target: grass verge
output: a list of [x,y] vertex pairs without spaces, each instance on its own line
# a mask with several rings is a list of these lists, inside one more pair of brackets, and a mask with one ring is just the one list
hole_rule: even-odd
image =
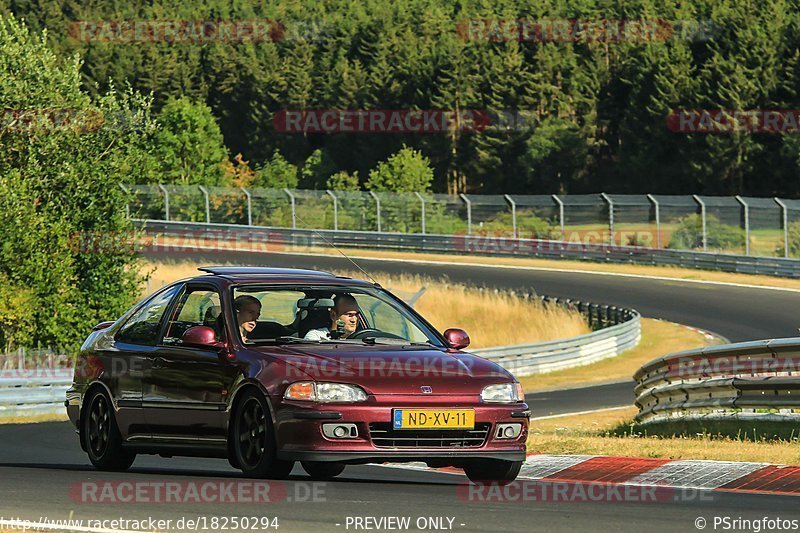
[[69,420],[65,411],[64,413],[52,414],[31,415],[21,416],[0,417],[0,424],[23,424],[45,422],[60,422]]
[[586,366],[519,378],[526,392],[532,392],[578,386],[586,386],[599,383],[632,379],[634,372],[646,362],[665,354],[722,343],[720,338],[708,338],[705,334],[682,325],[660,320],[642,318],[642,337],[638,346],[618,356],[600,361]]
[[688,459],[760,462],[782,464],[800,464],[800,441],[796,436],[789,439],[778,438],[753,440],[742,434],[739,438],[705,432],[675,436],[644,434],[636,431],[625,433],[622,428],[630,428],[637,408],[632,408],[542,420],[532,420],[527,446],[529,453],[591,455],[628,456],[673,459]]

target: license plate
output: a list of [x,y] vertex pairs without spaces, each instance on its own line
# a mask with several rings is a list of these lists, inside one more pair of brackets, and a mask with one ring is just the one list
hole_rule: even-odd
[[435,410],[427,409],[422,410],[418,409],[393,409],[393,429],[474,429],[474,409]]

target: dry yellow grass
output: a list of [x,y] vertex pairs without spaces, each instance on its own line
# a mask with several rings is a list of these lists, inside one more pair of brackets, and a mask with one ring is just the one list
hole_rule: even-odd
[[45,422],[56,422],[67,421],[68,419],[65,411],[63,414],[34,415],[24,416],[16,416],[0,418],[0,424],[23,424]]
[[544,420],[532,420],[527,446],[530,453],[625,456],[632,456],[677,459],[694,459],[762,462],[784,464],[800,464],[800,446],[798,442],[780,441],[757,442],[699,435],[691,438],[669,438],[636,436],[617,437],[605,436],[614,428],[633,419],[637,408],[626,409]]
[[[576,336],[590,331],[581,314],[555,306],[545,305],[538,301],[527,300],[509,293],[481,289],[453,283],[445,279],[434,279],[412,275],[390,276],[376,275],[376,281],[402,296],[412,295],[424,286],[427,290],[414,307],[440,331],[450,327],[459,327],[469,332],[474,348],[545,341]],[[142,273],[150,273],[151,291],[177,279],[197,275],[197,264],[182,262],[178,263],[148,263],[142,266]],[[337,271],[336,274],[354,277],[364,277],[360,272]]]
[[[504,257],[494,257],[475,255],[464,255],[380,251],[360,249],[347,249],[346,253],[353,257],[365,257],[435,261],[461,262],[481,264],[560,269],[565,270],[603,272],[672,278],[685,280],[710,281],[796,289],[800,290],[800,280],[765,276],[710,271],[673,267],[598,263],[564,260],[556,260]],[[330,253],[329,248],[287,247],[282,251],[293,252]]]
[[591,365],[544,374],[519,378],[526,391],[530,392],[613,381],[618,381],[632,378],[635,371],[645,363],[659,356],[680,351],[722,343],[720,338],[708,339],[703,334],[679,324],[660,320],[642,318],[642,337],[638,346],[618,356],[597,362]]

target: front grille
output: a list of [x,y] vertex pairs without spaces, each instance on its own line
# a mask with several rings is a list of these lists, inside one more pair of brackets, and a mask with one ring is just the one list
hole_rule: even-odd
[[483,445],[487,438],[490,427],[490,423],[476,423],[473,430],[458,429],[436,430],[416,430],[412,429],[394,430],[391,423],[369,423],[370,436],[374,446],[380,448],[452,448],[479,447]]

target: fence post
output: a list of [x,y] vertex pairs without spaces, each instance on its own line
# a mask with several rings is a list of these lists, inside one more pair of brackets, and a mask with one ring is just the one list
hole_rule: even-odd
[[647,198],[653,203],[655,212],[655,216],[657,236],[657,248],[660,249],[662,248],[660,228],[660,206],[658,202],[652,194],[647,194]]
[[21,347],[18,350],[18,371],[23,372],[25,368],[24,361],[24,349],[25,348]]
[[740,195],[736,195],[735,197],[738,202],[743,206],[744,214],[744,221],[746,241],[745,244],[745,253],[748,257],[750,254],[750,231],[749,210],[749,206],[746,202]]
[[471,236],[472,230],[472,218],[471,203],[465,194],[461,193],[459,195],[462,200],[465,204],[467,209],[467,234]]
[[170,220],[169,196],[169,194],[168,190],[161,184],[158,184],[158,186],[164,195],[165,199],[165,220],[168,221]]
[[781,207],[782,211],[782,221],[784,233],[784,257],[789,259],[789,249],[788,226],[788,206],[782,201],[778,198],[774,196],[774,201]]
[[704,202],[700,198],[698,195],[691,195],[699,205],[701,209],[702,231],[702,241],[703,251],[707,251],[707,234],[706,211],[706,206]]
[[381,227],[381,204],[380,199],[374,191],[369,191],[369,193],[375,200],[376,204],[377,226],[377,233],[381,233],[382,228]]
[[605,193],[601,193],[600,195],[604,201],[608,203],[608,220],[610,235],[610,244],[615,244],[614,233],[614,216],[613,209],[614,205],[612,199]]
[[338,231],[338,200],[334,193],[330,190],[326,190],[326,193],[333,199],[334,217],[334,231]]
[[511,207],[512,215],[512,220],[513,236],[515,239],[518,238],[517,226],[516,209],[516,205],[510,195],[506,194],[505,193],[504,197]]
[[418,192],[414,192],[419,199],[421,203],[421,217],[422,235],[426,234],[426,210],[424,197]]
[[[126,212],[126,218],[130,219],[130,205],[126,198],[126,204],[125,208]],[[130,195],[130,190],[121,183],[119,183],[119,187],[127,194],[125,195]]]
[[198,186],[201,191],[203,192],[204,196],[205,203],[206,219],[206,223],[210,225],[210,208],[209,195],[207,189],[203,186]]
[[282,190],[287,194],[290,199],[291,203],[292,223],[292,229],[296,229],[296,210],[295,197],[293,193],[287,187]]
[[559,217],[561,233],[561,240],[564,241],[565,239],[565,232],[564,209],[564,204],[562,200],[558,196],[554,194],[552,197],[554,201],[558,204],[559,210]]
[[252,226],[252,204],[251,193],[244,187],[239,188],[243,191],[246,196],[247,202],[247,214],[248,226]]

